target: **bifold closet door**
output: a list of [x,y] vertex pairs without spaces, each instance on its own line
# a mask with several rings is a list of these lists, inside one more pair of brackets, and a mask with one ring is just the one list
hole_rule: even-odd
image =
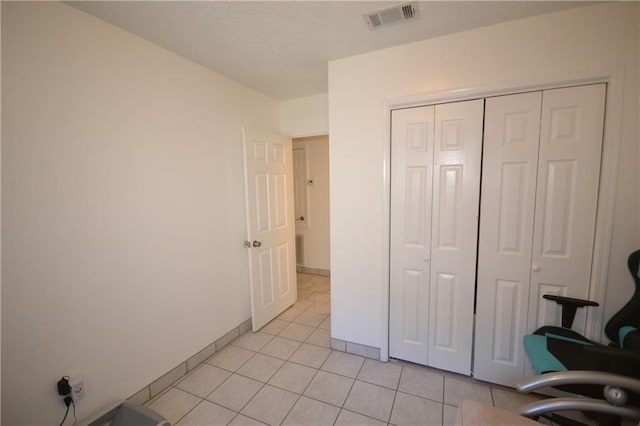
[[[561,325],[561,311],[556,303],[543,299],[542,295],[549,294],[588,299],[590,283],[600,172],[606,89],[605,83],[543,91],[542,116],[532,257],[529,311],[529,331],[547,324]],[[587,307],[578,310],[572,329],[580,333],[585,332]]]
[[436,105],[436,128],[434,144],[434,164],[430,303],[429,322],[429,365],[434,367],[467,375],[471,374],[471,363],[473,340],[474,299],[478,227],[484,99],[440,105]]
[[[599,178],[604,116],[605,84],[598,84],[492,98],[488,99],[486,111],[478,274],[478,304],[474,369],[474,376],[483,380],[512,386],[526,375],[526,356],[522,342],[523,336],[546,324],[560,325],[561,312],[557,305],[542,298],[545,293],[588,299],[590,281]],[[585,308],[576,317],[573,328],[581,333],[585,327]]]
[[515,381],[522,378],[526,357],[522,342],[527,326],[527,314],[529,297],[530,273],[538,159],[539,135],[542,91],[490,98],[486,99],[481,213],[478,264],[477,320],[474,366],[474,377],[483,380],[513,386]]
[[390,330],[389,352],[392,357],[426,365],[428,354],[428,325],[431,237],[432,177],[433,171],[433,148],[435,113],[435,106],[428,106],[392,111],[391,223],[390,248]]
[[479,192],[479,186],[484,100],[476,100],[441,105],[392,111],[391,229],[390,290],[390,356],[470,375],[471,364]]

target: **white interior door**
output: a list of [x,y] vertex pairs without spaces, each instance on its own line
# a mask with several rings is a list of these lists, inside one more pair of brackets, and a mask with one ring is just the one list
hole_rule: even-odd
[[469,375],[471,371],[474,309],[481,159],[483,130],[484,99],[437,105],[435,111],[432,231],[429,309],[429,346],[428,357],[430,366]]
[[476,320],[478,325],[475,336],[474,377],[479,379],[511,386],[522,378],[526,359],[522,340],[527,328],[527,323],[537,169],[542,91],[489,98],[486,100],[480,233],[479,241]]
[[277,134],[245,127],[243,144],[244,153],[246,201],[249,254],[252,317],[252,328],[256,331],[273,319],[296,301],[297,295],[295,264],[295,226],[293,206],[293,177],[292,144],[290,139]]
[[433,154],[435,107],[428,106],[392,111],[391,221],[390,252],[390,330],[389,353],[391,357],[397,358],[421,364],[427,364],[428,350],[428,322],[430,267]]
[[[556,303],[543,299],[542,294],[553,294],[584,299],[588,298],[591,270],[600,169],[606,85],[599,84],[543,91],[542,119],[539,154],[538,177],[532,258],[529,315],[529,330],[548,324],[561,325],[561,312]],[[573,328],[584,334],[587,308],[578,309]]]

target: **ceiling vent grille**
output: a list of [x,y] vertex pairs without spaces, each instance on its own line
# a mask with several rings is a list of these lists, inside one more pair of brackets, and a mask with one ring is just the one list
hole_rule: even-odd
[[418,17],[417,3],[415,2],[405,3],[389,8],[365,14],[364,18],[369,28],[373,30],[395,24],[404,23]]

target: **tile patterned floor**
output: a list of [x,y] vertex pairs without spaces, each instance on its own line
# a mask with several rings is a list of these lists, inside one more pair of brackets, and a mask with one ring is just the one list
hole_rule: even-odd
[[257,333],[247,332],[187,376],[147,404],[177,426],[196,425],[453,425],[457,404],[463,399],[472,399],[509,410],[532,401],[535,397],[520,394],[508,389],[476,382],[466,377],[401,362],[384,363],[330,349],[330,281],[328,277],[298,274],[299,301]]

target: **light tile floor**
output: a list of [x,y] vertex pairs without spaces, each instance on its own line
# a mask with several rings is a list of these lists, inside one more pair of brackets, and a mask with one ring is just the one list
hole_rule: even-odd
[[330,278],[300,273],[298,277],[299,301],[257,333],[247,332],[146,405],[164,415],[173,425],[388,425],[453,425],[457,404],[463,399],[471,399],[510,410],[536,399],[499,386],[490,386],[463,376],[402,362],[383,363],[330,349]]

